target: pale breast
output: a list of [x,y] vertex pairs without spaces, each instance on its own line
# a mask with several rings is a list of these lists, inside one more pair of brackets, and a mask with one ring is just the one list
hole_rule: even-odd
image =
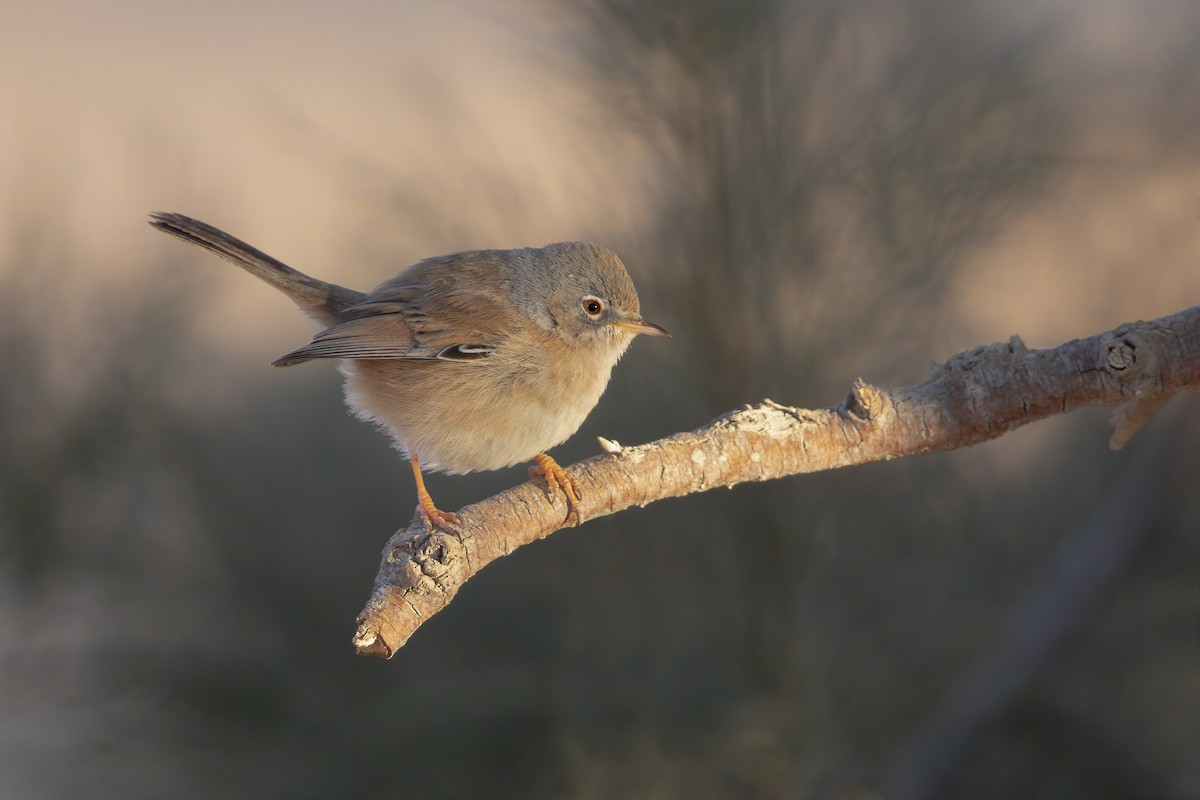
[[419,458],[423,468],[453,473],[503,468],[526,460],[560,443],[577,431],[604,391],[622,348],[569,357],[555,344],[542,341],[536,349],[518,348],[519,359],[510,352],[499,352],[479,362],[417,361],[359,359],[340,362],[346,381],[346,400],[356,414],[385,428],[401,448]]

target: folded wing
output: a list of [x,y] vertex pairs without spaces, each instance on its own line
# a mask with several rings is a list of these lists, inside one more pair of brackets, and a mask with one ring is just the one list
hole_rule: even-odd
[[496,299],[481,293],[460,290],[423,296],[415,287],[408,291],[392,289],[385,295],[370,295],[362,302],[346,309],[345,313],[361,315],[321,331],[305,346],[286,354],[273,362],[273,366],[286,366],[320,358],[434,360],[462,362],[480,361],[490,355],[504,332],[488,322],[504,316]]

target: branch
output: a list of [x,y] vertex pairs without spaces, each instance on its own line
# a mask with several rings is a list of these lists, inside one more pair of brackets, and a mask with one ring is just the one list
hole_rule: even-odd
[[[815,410],[791,408],[769,401],[726,414],[697,430],[591,458],[570,467],[584,494],[578,509],[585,520],[659,500],[737,484],[964,447],[998,437],[1024,424],[1085,406],[1139,404],[1182,389],[1200,389],[1200,305],[1154,321],[1125,324],[1111,331],[1044,350],[1028,350],[1017,336],[1008,343],[977,347],[934,367],[932,378],[919,385],[886,390],[856,380],[848,397],[837,407]],[[419,518],[389,538],[371,596],[359,617],[354,643],[359,654],[390,657],[424,621],[447,605],[465,581],[495,559],[560,529],[566,516],[565,499],[557,492],[548,498],[544,488],[528,482],[460,510],[460,536],[425,529]]]

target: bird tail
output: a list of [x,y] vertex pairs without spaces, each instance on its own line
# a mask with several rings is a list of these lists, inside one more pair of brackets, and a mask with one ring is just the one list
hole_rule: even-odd
[[331,326],[344,321],[343,310],[361,300],[363,295],[359,292],[313,278],[290,267],[244,242],[212,226],[180,214],[156,212],[151,214],[150,224],[160,230],[205,249],[239,266],[284,293],[313,321],[323,326]]

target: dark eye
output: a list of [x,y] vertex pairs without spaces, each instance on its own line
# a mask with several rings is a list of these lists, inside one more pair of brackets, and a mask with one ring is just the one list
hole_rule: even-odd
[[582,302],[582,308],[587,315],[592,318],[598,318],[604,311],[604,302],[598,298],[589,296],[584,298]]

